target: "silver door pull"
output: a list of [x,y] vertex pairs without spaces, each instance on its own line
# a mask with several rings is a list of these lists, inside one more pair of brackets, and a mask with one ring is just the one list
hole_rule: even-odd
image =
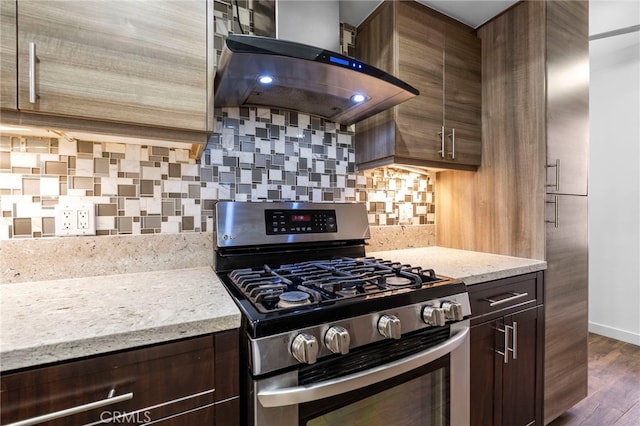
[[557,195],[555,196],[554,197],[554,201],[546,201],[547,204],[554,204],[554,220],[552,221],[549,220],[545,220],[546,223],[550,223],[554,224],[554,227],[557,228],[559,227],[559,200]]
[[441,131],[437,133],[441,138],[441,148],[438,152],[444,160],[445,156],[445,128],[443,125],[441,128]]
[[527,292],[522,293],[508,292],[513,296],[503,299],[499,300],[495,300],[490,298],[486,298],[485,301],[489,302],[491,307],[503,304],[528,296]]
[[451,159],[455,159],[455,138],[456,140],[455,133],[455,128],[452,128],[452,131],[450,135],[452,143]]
[[31,104],[35,104],[37,100],[36,85],[36,63],[38,60],[36,54],[36,46],[35,42],[29,42],[29,65],[28,69],[29,83],[29,101]]
[[[9,424],[5,426],[27,426],[39,424],[61,418],[66,417],[98,408],[132,399],[134,395],[131,391],[130,393],[117,396],[109,396],[104,399],[62,410],[34,417]],[[112,390],[108,395],[112,395],[114,391]]]
[[560,190],[560,185],[559,187],[560,179],[560,159],[556,159],[555,164],[547,164],[546,163],[545,168],[555,168],[555,180],[556,180],[555,184],[547,184],[544,186],[548,187],[555,188],[555,192],[559,192]]

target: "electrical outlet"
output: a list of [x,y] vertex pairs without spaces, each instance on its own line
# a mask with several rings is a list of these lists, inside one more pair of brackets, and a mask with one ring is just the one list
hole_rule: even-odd
[[62,212],[61,229],[65,230],[69,230],[73,228],[73,223],[72,219],[73,215],[73,211],[71,210],[62,210]]
[[77,212],[77,217],[78,229],[80,229],[85,230],[90,228],[89,223],[89,215],[90,215],[88,210],[80,210],[80,208]]
[[55,206],[55,220],[56,236],[86,235],[95,235],[96,231],[95,220],[95,205],[90,202],[64,201]]

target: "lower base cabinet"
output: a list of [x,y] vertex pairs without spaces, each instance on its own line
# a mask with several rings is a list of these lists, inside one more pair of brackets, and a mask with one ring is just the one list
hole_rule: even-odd
[[239,425],[237,360],[238,338],[236,330],[66,362],[54,365],[6,373],[0,376],[1,388],[0,394],[2,410],[0,423],[5,424],[28,420],[33,424],[59,425],[112,423],[174,425],[196,424]]
[[543,425],[542,409],[544,328],[544,308],[542,304],[543,274],[539,272],[470,286],[469,293],[472,308],[470,352],[471,356],[471,424],[479,426],[497,425],[514,426]]

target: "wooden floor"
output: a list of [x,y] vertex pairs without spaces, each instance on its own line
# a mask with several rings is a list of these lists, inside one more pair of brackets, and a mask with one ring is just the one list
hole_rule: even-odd
[[640,346],[630,344],[594,334],[589,334],[589,370],[588,397],[552,422],[549,426],[579,425],[592,426],[640,426]]

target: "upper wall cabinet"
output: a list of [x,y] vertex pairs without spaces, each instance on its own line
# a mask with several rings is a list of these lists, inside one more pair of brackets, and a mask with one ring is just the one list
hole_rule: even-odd
[[546,188],[548,193],[560,194],[587,195],[589,154],[589,64],[588,11],[587,2],[552,2],[547,9],[546,65],[547,89],[547,108],[546,112],[547,130],[547,146]]
[[[202,132],[207,131],[207,86],[208,80],[207,57],[207,0],[134,2],[99,0],[91,1],[75,0],[42,1],[38,0],[17,0],[17,109],[23,112],[29,111],[51,115]],[[2,16],[3,32],[2,66],[3,108],[5,95],[4,89],[10,74],[5,75],[5,20],[10,20],[10,10],[5,11],[5,3],[16,3],[3,0]]]
[[17,97],[16,86],[17,76],[16,45],[17,30],[16,23],[16,5],[15,1],[8,1],[2,0],[0,3],[0,101],[0,108],[17,109]]
[[473,170],[481,163],[481,52],[480,41],[475,35],[474,30],[415,2],[384,1],[357,29],[356,57],[392,74],[419,89],[421,95],[400,105],[356,124],[356,162],[361,169],[391,164],[401,164],[431,167]]

